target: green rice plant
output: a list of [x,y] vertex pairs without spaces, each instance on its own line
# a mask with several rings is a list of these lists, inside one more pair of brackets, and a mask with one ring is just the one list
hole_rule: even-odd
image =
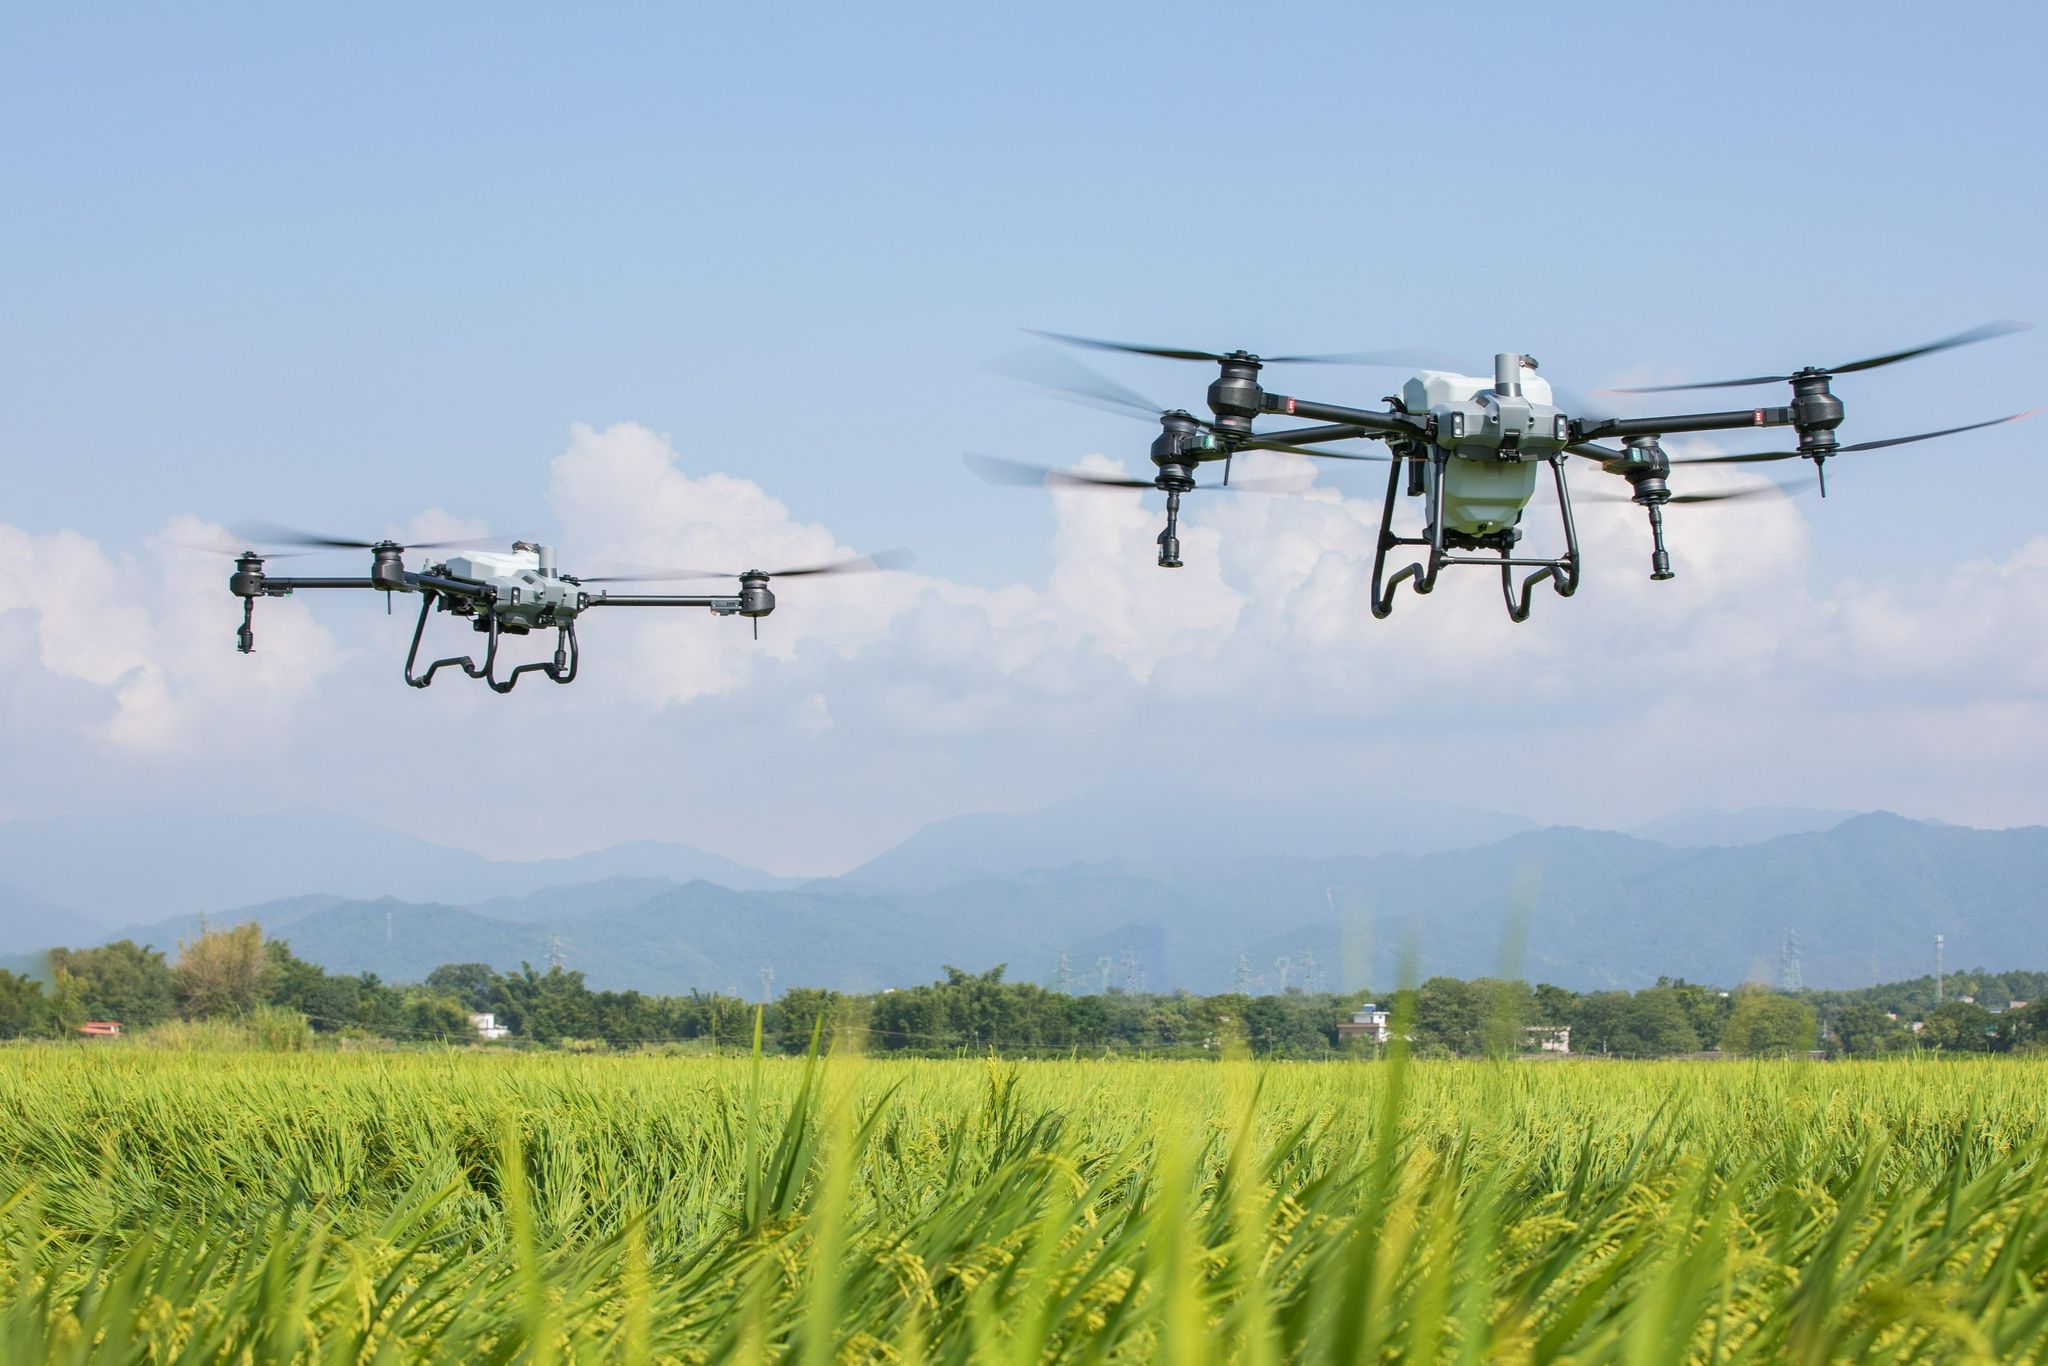
[[0,1050],[0,1353],[6,1361],[551,1361],[1034,1362],[1355,1360],[1585,1362],[2040,1361],[2048,1330],[2048,1073],[2027,1060],[1683,1063],[946,1061],[449,1053],[245,1053],[36,1045]]

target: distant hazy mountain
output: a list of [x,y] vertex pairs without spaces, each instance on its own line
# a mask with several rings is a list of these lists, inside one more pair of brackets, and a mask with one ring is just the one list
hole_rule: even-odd
[[1983,831],[1867,814],[1831,828],[1742,846],[1680,849],[1610,832],[1555,828],[1517,833],[1483,846],[1436,853],[1334,858],[1248,856],[1208,863],[1198,878],[1158,865],[1093,864],[904,889],[835,882],[766,892],[620,878],[474,906],[305,898],[244,910],[290,940],[295,951],[332,969],[414,980],[445,961],[545,964],[551,949],[601,987],[758,993],[761,968],[778,984],[866,990],[928,981],[949,964],[976,970],[1007,961],[1013,977],[1052,982],[1065,955],[1066,981],[1077,991],[1135,979],[1148,989],[1228,990],[1244,975],[1256,990],[1299,984],[1311,972],[1326,986],[1388,988],[1404,970],[1470,976],[1505,970],[1578,988],[1639,987],[1664,974],[1727,984],[1776,974],[1788,934],[1806,985],[1849,986],[1922,974],[1931,967],[1932,935],[1945,933],[1950,964],[2048,967],[2048,828]]
[[1487,844],[1535,825],[1524,816],[1419,804],[1219,800],[1211,796],[1173,804],[1150,792],[1096,795],[1021,814],[972,814],[932,823],[889,851],[833,881],[859,887],[932,888],[981,877],[1007,876],[1079,864],[1104,864],[1184,872],[1186,863],[1268,857],[1323,857],[1404,852],[1420,854]]
[[1847,811],[1784,807],[1758,807],[1735,810],[1700,808],[1677,811],[1634,828],[1628,833],[1675,847],[1735,846],[1758,843],[1787,834],[1818,832],[1831,829],[1858,813]]
[[[20,954],[60,944],[97,942],[107,927],[93,918],[54,904],[10,886],[0,884],[0,955]],[[0,859],[0,868],[7,865]]]
[[568,858],[523,862],[494,860],[331,811],[282,811],[245,817],[215,810],[185,810],[0,822],[0,874],[23,906],[46,904],[110,925],[157,921],[173,915],[207,912],[311,892],[355,898],[384,896],[464,904],[500,896],[519,897],[547,887],[625,876],[681,881],[704,879],[747,890],[786,885],[786,881],[682,844],[639,842]]

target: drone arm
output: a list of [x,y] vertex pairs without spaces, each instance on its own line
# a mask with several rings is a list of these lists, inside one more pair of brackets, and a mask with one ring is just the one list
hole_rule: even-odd
[[366,589],[383,587],[368,578],[282,578],[266,576],[262,579],[261,592],[267,596],[283,596],[300,589]]
[[[1357,431],[1346,433],[1367,436],[1423,436],[1426,430],[1422,419],[1403,413],[1362,410],[1265,392],[1261,396],[1264,411],[1290,416],[1317,420]],[[1339,439],[1333,436],[1314,439]]]
[[741,610],[741,598],[735,597],[645,595],[617,595],[601,593],[589,597],[584,605],[587,609],[605,606],[706,608],[716,614],[724,615],[735,614]]
[[409,589],[452,598],[464,598],[476,601],[494,600],[494,592],[479,584],[427,573],[408,573],[404,576]]
[[1256,449],[1261,443],[1278,443],[1288,445],[1306,445],[1360,438],[1380,439],[1386,434],[1350,424],[1327,425],[1258,433],[1251,438],[1249,446]]
[[1622,437],[1710,431],[1750,429],[1790,425],[1793,421],[1792,409],[1785,407],[1760,407],[1751,409],[1645,418],[1604,418],[1575,421],[1572,425],[1576,441],[1588,441],[1605,437]]

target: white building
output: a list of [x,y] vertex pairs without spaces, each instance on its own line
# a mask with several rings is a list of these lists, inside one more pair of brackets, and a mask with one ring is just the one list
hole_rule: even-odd
[[479,1037],[488,1041],[498,1040],[508,1036],[510,1032],[509,1028],[498,1024],[493,1013],[471,1013],[468,1017],[470,1024]]
[[1570,1055],[1570,1026],[1533,1025],[1523,1027],[1521,1032],[1523,1047],[1530,1051]]
[[1339,1045],[1355,1039],[1383,1046],[1390,1040],[1390,1012],[1373,1003],[1366,1003],[1360,1006],[1349,1021],[1340,1022],[1337,1027]]

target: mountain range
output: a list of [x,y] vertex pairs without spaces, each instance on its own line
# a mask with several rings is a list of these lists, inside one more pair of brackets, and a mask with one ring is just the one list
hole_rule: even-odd
[[[189,818],[155,829],[148,909],[117,900],[120,881],[61,821],[0,824],[0,950],[129,937],[168,948],[211,922],[256,921],[329,970],[414,981],[442,962],[568,964],[599,987],[758,994],[764,981],[867,991],[931,980],[948,964],[979,970],[1003,961],[1013,975],[1075,989],[1384,988],[1406,973],[1472,976],[1504,970],[1581,989],[1642,986],[1665,974],[1726,984],[1796,972],[1808,986],[1850,986],[1925,973],[1939,932],[1954,964],[2037,966],[2048,928],[2048,829],[1978,830],[1870,813],[1831,823],[1826,812],[1700,813],[1662,825],[1663,840],[1469,813],[1438,813],[1434,842],[1386,828],[1344,839],[1360,852],[1303,853],[1337,836],[1290,819],[1196,822],[1169,841],[1131,840],[1131,822],[1082,803],[1069,810],[943,822],[843,877],[794,883],[678,845],[638,844],[561,861],[498,863],[356,821],[293,821],[298,833],[230,871],[201,833],[226,828],[244,844],[265,842],[230,820]],[[290,849],[304,854],[293,894],[237,898],[231,889],[276,886],[293,876]]]

